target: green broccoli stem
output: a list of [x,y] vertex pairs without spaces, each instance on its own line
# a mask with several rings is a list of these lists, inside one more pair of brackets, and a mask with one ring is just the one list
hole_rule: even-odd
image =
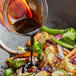
[[53,40],[58,44],[63,45],[61,46],[65,47],[69,49],[72,49],[76,47],[76,46],[73,46],[63,42],[58,40],[55,38],[51,36],[49,37]]
[[49,33],[50,34],[56,35],[61,34],[62,34],[67,30],[61,29],[56,29],[48,28],[45,26],[44,25],[41,29],[41,30]]

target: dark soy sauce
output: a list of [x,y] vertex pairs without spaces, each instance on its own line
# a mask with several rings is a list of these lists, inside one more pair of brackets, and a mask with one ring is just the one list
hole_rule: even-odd
[[[41,26],[35,19],[31,18],[23,18],[23,19],[16,21],[13,25],[14,28],[17,33],[25,35],[28,33],[31,35],[33,35],[35,31],[41,27]],[[32,34],[30,33],[33,32]]]
[[34,39],[34,35],[38,32],[41,27],[41,24],[40,24],[35,20],[32,18],[24,18],[22,19],[17,21],[13,24],[14,28],[17,33],[22,34],[28,36],[32,37],[31,38],[31,49],[30,48],[31,52],[31,59],[30,66],[28,67],[32,67],[33,66],[32,61],[33,50],[32,49],[33,49]]

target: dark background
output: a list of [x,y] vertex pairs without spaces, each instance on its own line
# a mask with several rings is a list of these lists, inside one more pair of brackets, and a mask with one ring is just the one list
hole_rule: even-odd
[[46,26],[56,28],[65,28],[72,27],[76,28],[76,0],[47,0],[49,9],[48,12],[49,10],[48,15],[48,20],[47,18]]
[[[49,27],[56,28],[65,28],[72,27],[76,28],[76,0],[47,0],[49,9],[48,12],[49,10],[48,14],[48,18],[47,21],[45,25]],[[19,46],[24,46],[25,48],[25,44],[29,38],[27,37],[23,37],[16,35],[12,33],[9,33],[4,27],[0,25],[0,39],[9,47],[13,49],[16,49],[18,45]],[[10,55],[1,48],[0,49],[0,76],[3,76],[2,72],[5,67],[4,68],[5,62],[9,56]]]

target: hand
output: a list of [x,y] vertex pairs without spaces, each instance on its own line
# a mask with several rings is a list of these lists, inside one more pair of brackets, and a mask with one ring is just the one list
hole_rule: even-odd
[[6,0],[0,0],[0,12],[3,12],[3,8],[5,1]]
[[0,24],[1,24],[5,27],[6,27],[5,23],[3,19],[3,10],[4,4],[6,0],[0,0]]

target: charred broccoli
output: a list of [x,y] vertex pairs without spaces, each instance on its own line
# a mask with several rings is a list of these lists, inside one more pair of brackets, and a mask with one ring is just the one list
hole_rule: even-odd
[[76,31],[72,28],[68,29],[67,30],[64,34],[63,32],[63,35],[61,40],[66,43],[72,45],[76,44],[75,43],[76,37]]
[[9,64],[13,67],[18,68],[22,65],[23,65],[27,62],[26,61],[22,61],[17,59],[15,60],[8,60]]
[[39,41],[35,41],[33,47],[33,51],[37,53],[39,56],[41,53],[42,49],[42,45]]

